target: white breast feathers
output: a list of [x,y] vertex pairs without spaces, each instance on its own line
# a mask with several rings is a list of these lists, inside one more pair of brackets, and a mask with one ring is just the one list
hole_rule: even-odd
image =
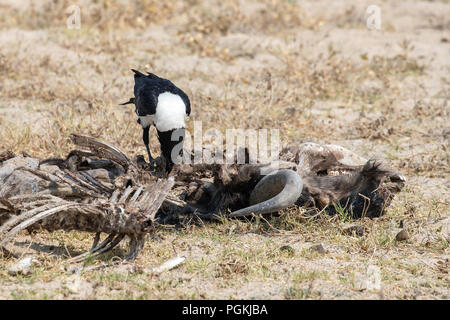
[[153,120],[155,126],[159,131],[164,132],[185,127],[186,107],[183,101],[179,95],[173,94],[169,92],[165,92],[160,94],[158,98],[158,102],[155,114]]

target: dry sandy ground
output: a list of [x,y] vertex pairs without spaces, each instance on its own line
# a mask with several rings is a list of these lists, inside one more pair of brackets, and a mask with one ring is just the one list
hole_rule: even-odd
[[[450,5],[448,1],[194,1],[142,1],[142,5],[103,1],[73,1],[81,7],[81,29],[69,30],[66,25],[68,1],[42,1],[35,5],[28,1],[0,1],[0,150],[24,151],[37,157],[64,156],[73,147],[68,141],[69,134],[74,132],[92,135],[115,144],[131,155],[145,153],[132,108],[117,105],[131,97],[133,81],[130,68],[147,70],[171,79],[190,95],[193,107],[191,120],[202,120],[204,128],[280,128],[283,144],[296,144],[305,141],[340,144],[365,157],[383,159],[404,173],[409,182],[382,218],[371,221],[356,221],[367,230],[363,237],[343,235],[340,231],[345,219],[323,219],[317,223],[298,220],[301,209],[286,210],[281,217],[268,218],[278,231],[268,228],[264,221],[234,221],[221,224],[194,225],[182,230],[161,230],[150,239],[133,267],[111,267],[87,270],[69,276],[63,264],[65,254],[87,251],[92,236],[78,233],[24,234],[17,240],[17,251],[34,253],[39,262],[28,276],[11,276],[6,271],[13,260],[0,260],[0,299],[42,298],[69,299],[85,298],[154,299],[166,298],[349,299],[449,299],[449,144],[450,129],[449,110]],[[142,270],[159,264],[177,254],[187,256],[186,264],[157,278]],[[381,8],[381,31],[366,28],[367,7],[373,3]],[[361,286],[371,265],[379,269],[382,288],[371,289]],[[401,221],[411,236],[406,242],[394,241]],[[112,255],[87,263],[96,266],[122,256],[119,249]],[[327,251],[323,254],[309,249],[320,242]],[[151,141],[153,151],[159,153],[157,140],[153,137]],[[292,246],[293,252],[279,251],[283,245]]]

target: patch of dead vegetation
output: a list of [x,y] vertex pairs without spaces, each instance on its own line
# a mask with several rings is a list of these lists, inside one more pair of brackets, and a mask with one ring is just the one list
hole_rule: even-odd
[[[218,298],[331,299],[448,299],[448,247],[449,151],[448,100],[449,96],[448,51],[446,18],[450,9],[446,3],[409,1],[382,4],[384,30],[374,33],[364,28],[366,3],[307,1],[303,2],[276,0],[254,1],[144,1],[127,3],[120,1],[77,1],[83,11],[81,30],[66,30],[66,9],[72,1],[40,1],[34,7],[22,6],[22,1],[4,4],[0,8],[0,138],[0,152],[10,149],[19,155],[23,150],[36,157],[63,156],[70,151],[69,134],[76,132],[108,141],[132,156],[144,153],[140,132],[132,109],[116,105],[129,99],[132,90],[131,67],[151,71],[172,80],[189,94],[193,102],[192,120],[197,120],[223,131],[227,128],[278,128],[284,145],[310,141],[340,144],[366,157],[383,158],[402,171],[408,179],[408,185],[396,198],[384,217],[355,222],[364,230],[362,235],[341,232],[351,222],[346,215],[308,219],[299,208],[288,209],[275,216],[204,224],[194,221],[182,230],[171,227],[152,235],[135,263],[136,272],[118,269],[113,266],[127,250],[125,243],[106,255],[86,262],[85,267],[94,266],[73,278],[63,266],[66,258],[89,249],[91,237],[81,232],[41,232],[21,235],[16,246],[36,255],[40,263],[29,276],[11,276],[6,272],[12,259],[0,259],[1,299],[74,299],[85,298],[114,299],[214,299]],[[380,268],[382,286],[380,291],[359,290],[356,283],[371,264]],[[185,265],[159,276],[149,275],[142,270],[160,264],[176,255],[186,255]],[[396,241],[396,235],[405,228],[410,236],[404,241]],[[151,135],[152,153],[159,153],[157,139]],[[309,249],[315,244],[323,244],[325,254]],[[279,250],[288,244],[294,251]]]

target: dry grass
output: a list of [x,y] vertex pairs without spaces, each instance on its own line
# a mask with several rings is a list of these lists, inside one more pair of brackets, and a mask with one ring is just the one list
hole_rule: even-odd
[[[364,12],[368,4],[353,5],[343,1],[329,8],[327,2],[270,0],[260,1],[134,1],[130,3],[100,0],[95,3],[81,0],[82,25],[80,30],[67,30],[65,10],[72,1],[43,1],[33,7],[0,3],[0,89],[0,152],[9,149],[39,157],[64,156],[73,148],[67,137],[73,132],[94,136],[116,145],[129,155],[144,154],[141,132],[131,107],[117,105],[131,97],[133,84],[130,68],[147,70],[171,79],[190,95],[193,106],[191,120],[202,120],[204,128],[279,128],[283,144],[294,144],[309,140],[342,145],[364,156],[385,159],[404,173],[409,182],[381,219],[356,221],[366,230],[362,237],[342,233],[343,226],[350,222],[344,214],[333,218],[305,219],[300,208],[287,209],[278,216],[204,224],[194,221],[183,229],[163,228],[150,238],[136,262],[136,273],[116,266],[69,275],[62,267],[65,256],[88,250],[92,236],[75,232],[23,234],[16,244],[37,254],[40,263],[29,276],[11,276],[6,272],[11,260],[0,260],[0,298],[15,299],[31,298],[196,299],[234,298],[287,299],[321,298],[342,299],[386,298],[391,299],[449,299],[448,229],[449,225],[449,107],[448,24],[442,23],[449,14],[448,3],[408,1],[395,5],[383,3],[383,32],[366,30]],[[359,290],[356,284],[371,264],[381,268],[382,290]],[[146,267],[157,265],[175,255],[186,255],[186,263],[174,270],[156,277],[144,272]],[[88,261],[87,266],[114,261],[126,251],[123,246],[98,260]],[[395,240],[401,222],[411,237],[402,243]],[[325,247],[325,254],[309,249],[319,242]],[[159,153],[157,139],[151,137],[152,152]],[[287,244],[294,250],[279,250]]]

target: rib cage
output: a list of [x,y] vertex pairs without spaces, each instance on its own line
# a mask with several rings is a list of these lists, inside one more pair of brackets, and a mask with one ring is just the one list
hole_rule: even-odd
[[[126,258],[130,260],[134,259],[142,248],[145,240],[145,235],[152,231],[155,215],[164,201],[174,184],[174,178],[156,179],[145,185],[139,185],[129,186],[123,190],[118,188],[114,190],[108,187],[85,172],[72,172],[66,169],[62,169],[52,174],[42,170],[25,167],[17,167],[15,171],[22,170],[33,174],[48,182],[54,184],[52,190],[45,190],[37,193],[0,199],[0,214],[7,212],[10,217],[0,228],[0,248],[6,246],[21,230],[42,228],[51,231],[61,229],[66,231],[75,230],[96,233],[92,248],[89,252],[73,259],[79,260],[91,255],[97,255],[113,249],[127,235],[130,239],[130,250]],[[107,155],[114,161],[118,161],[128,168],[132,167],[131,161],[119,150],[97,140],[86,137],[77,136],[74,141],[78,142],[94,151],[101,150],[97,153],[103,157]],[[81,203],[77,198],[68,200],[77,194],[88,198],[90,203]],[[99,246],[100,233],[109,234]]]

